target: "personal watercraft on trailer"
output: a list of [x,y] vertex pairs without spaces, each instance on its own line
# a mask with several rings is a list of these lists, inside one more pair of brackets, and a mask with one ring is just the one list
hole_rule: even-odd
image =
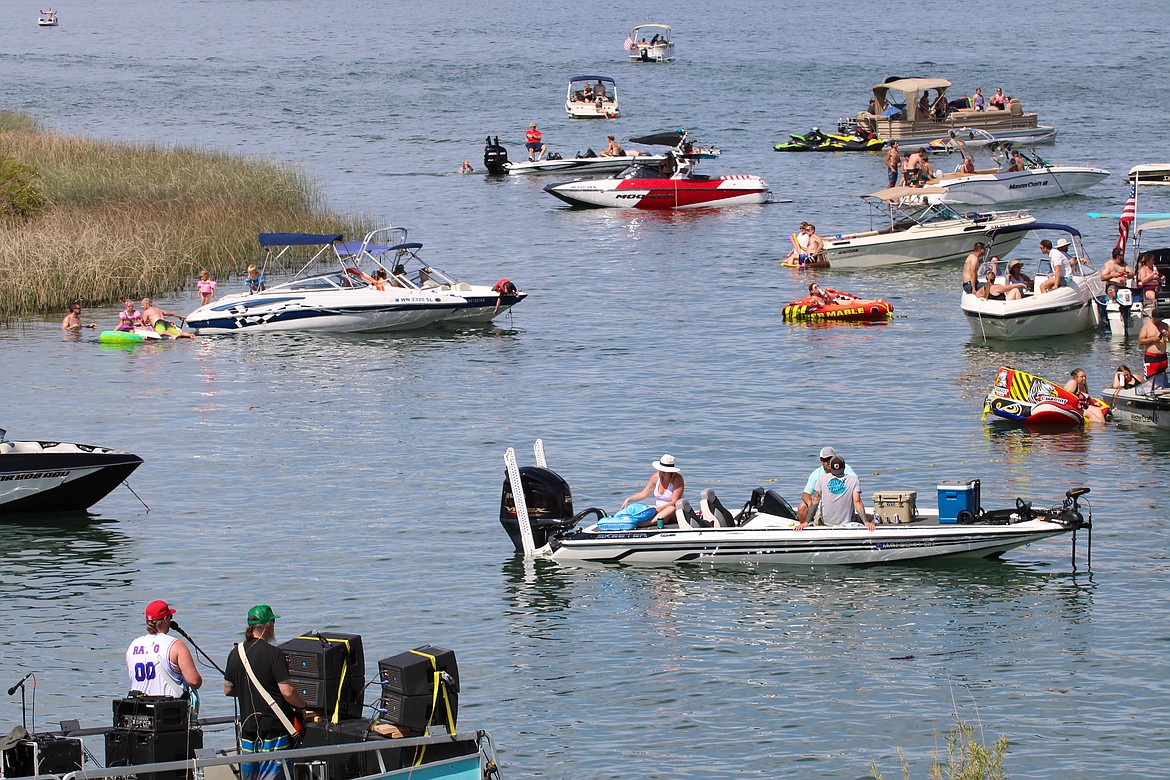
[[55,441],[7,440],[5,431],[0,428],[0,515],[37,512],[84,511],[103,498],[127,478],[144,461],[134,454],[98,446]]
[[995,558],[1007,551],[1049,537],[1073,532],[1083,528],[1091,529],[1091,513],[1082,514],[1079,501],[1089,488],[1069,489],[1063,502],[1048,509],[1036,509],[1019,497],[1011,508],[984,511],[980,505],[979,482],[938,484],[939,509],[904,512],[871,530],[865,527],[810,527],[797,531],[797,513],[777,491],[758,487],[740,510],[728,511],[710,488],[701,492],[700,512],[695,512],[687,499],[680,500],[674,520],[659,528],[632,528],[611,523],[603,510],[594,507],[574,514],[570,485],[543,462],[543,446],[538,442],[537,466],[519,467],[511,449],[504,458],[507,468],[500,501],[500,521],[518,551],[563,563],[644,564],[695,562],[746,564],[837,565],[895,563],[935,558]]
[[880,299],[863,299],[858,296],[821,287],[822,296],[813,295],[793,301],[784,307],[783,316],[786,321],[868,321],[884,319],[892,316],[892,305]]
[[[1060,426],[1075,427],[1085,423],[1085,404],[1078,396],[1053,381],[1009,367],[1002,367],[998,370],[994,385],[986,397],[983,413],[985,419],[989,413],[999,418],[1026,425],[1048,427]],[[1094,398],[1089,401],[1108,415],[1110,406],[1101,399]]]
[[812,151],[830,152],[837,151],[877,151],[883,148],[886,142],[859,127],[852,135],[831,134],[825,133],[814,127],[806,134],[790,134],[790,140],[774,145],[774,151],[791,151],[795,152]]
[[698,149],[686,141],[686,130],[630,139],[636,143],[671,147],[666,160],[654,166],[637,163],[616,177],[577,180],[547,185],[545,191],[575,207],[596,208],[685,209],[766,203],[772,199],[769,185],[758,176],[737,174],[711,177],[698,175],[692,171],[699,160],[718,156],[718,150]]
[[498,136],[487,138],[484,153],[484,165],[490,175],[513,175],[567,173],[586,175],[620,172],[635,163],[656,165],[667,159],[665,154],[640,153],[635,150],[627,150],[626,154],[618,156],[601,156],[590,150],[571,158],[565,158],[557,154],[535,161],[509,161],[507,148],[501,145]]

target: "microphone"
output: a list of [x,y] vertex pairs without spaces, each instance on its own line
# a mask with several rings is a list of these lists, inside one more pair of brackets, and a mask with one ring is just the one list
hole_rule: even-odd
[[14,695],[15,692],[24,685],[24,684],[33,674],[33,672],[30,672],[23,677],[19,682],[8,689],[8,695]]

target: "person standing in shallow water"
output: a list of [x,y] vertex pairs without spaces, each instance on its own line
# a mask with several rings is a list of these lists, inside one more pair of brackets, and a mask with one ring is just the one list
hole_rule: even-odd
[[73,333],[78,333],[83,327],[92,329],[96,328],[96,323],[90,323],[83,325],[81,321],[81,305],[78,301],[70,305],[70,310],[64,317],[61,324],[61,330]]
[[212,302],[217,283],[210,278],[209,272],[205,269],[201,269],[199,274],[200,278],[197,284],[197,287],[200,294],[200,306],[206,306]]

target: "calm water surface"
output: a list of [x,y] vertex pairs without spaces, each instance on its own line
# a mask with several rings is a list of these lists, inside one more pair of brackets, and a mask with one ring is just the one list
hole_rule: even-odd
[[[301,163],[323,183],[332,206],[408,227],[438,264],[480,281],[510,276],[532,297],[495,327],[394,337],[264,336],[118,348],[60,335],[57,315],[0,328],[4,424],[13,435],[100,443],[132,450],[147,460],[131,483],[151,509],[119,489],[88,520],[8,525],[0,539],[0,622],[7,627],[0,683],[37,671],[36,724],[72,717],[100,725],[125,685],[121,656],[151,598],[176,604],[180,623],[221,663],[253,602],[274,604],[282,638],[309,628],[360,631],[372,660],[427,642],[456,648],[463,673],[462,724],[494,731],[511,777],[864,777],[871,761],[894,774],[901,747],[919,775],[955,715],[1011,738],[1010,777],[1161,776],[1170,753],[1166,591],[1168,436],[1126,425],[1042,435],[980,422],[981,399],[1001,363],[1059,376],[1079,365],[1101,386],[1118,362],[1140,365],[1136,343],[1104,334],[1004,347],[973,342],[957,308],[957,267],[821,274],[823,283],[892,300],[897,316],[888,325],[807,327],[783,324],[779,311],[810,278],[777,267],[789,232],[804,218],[830,234],[867,224],[858,195],[883,186],[880,157],[775,155],[772,144],[865,106],[869,86],[891,75],[944,75],[963,93],[1000,85],[1061,130],[1052,159],[1105,166],[1115,174],[1089,195],[1037,205],[1038,217],[1080,227],[1092,255],[1106,257],[1116,226],[1083,214],[1120,210],[1130,165],[1167,158],[1170,146],[1148,134],[1165,119],[1166,5],[1142,1],[1127,8],[1143,29],[1119,36],[1113,9],[1076,0],[1017,24],[1018,5],[991,1],[974,16],[928,14],[908,47],[905,15],[858,5],[844,22],[835,6],[786,7],[752,1],[712,11],[664,3],[569,5],[336,2],[178,2],[161,9],[118,1],[60,7],[61,28],[38,31],[30,8],[0,10],[0,107],[30,112],[62,131],[122,140],[187,144]],[[506,446],[528,461],[537,435],[583,505],[613,506],[640,485],[663,450],[679,458],[692,492],[713,485],[730,506],[764,483],[795,497],[823,444],[839,447],[871,490],[914,489],[931,506],[937,482],[980,477],[988,507],[1027,497],[1047,505],[1077,484],[1093,487],[1093,568],[1062,539],[1039,544],[996,562],[858,570],[757,568],[580,569],[518,562],[495,519]],[[700,214],[570,212],[540,190],[545,182],[454,175],[463,158],[480,166],[483,135],[498,134],[517,154],[529,120],[564,154],[676,125],[725,150],[710,171],[761,173],[789,203]],[[618,78],[624,115],[614,123],[568,123],[561,107],[566,79],[582,71]],[[656,19],[676,26],[679,61],[662,67],[624,64],[620,45],[630,25]],[[205,713],[230,713],[210,671]],[[20,720],[18,696],[0,701],[3,729]],[[190,291],[161,301],[170,310],[196,307]]]

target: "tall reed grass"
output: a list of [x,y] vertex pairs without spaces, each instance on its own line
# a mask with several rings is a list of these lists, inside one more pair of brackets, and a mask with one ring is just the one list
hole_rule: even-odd
[[0,318],[63,310],[72,299],[95,305],[126,297],[159,296],[182,289],[205,267],[215,279],[237,274],[262,253],[255,237],[260,232],[336,232],[359,238],[369,228],[358,219],[328,212],[321,188],[298,167],[284,163],[192,149],[106,142],[52,133],[28,115],[0,112],[0,154],[36,170],[46,205],[32,221],[0,223]]

